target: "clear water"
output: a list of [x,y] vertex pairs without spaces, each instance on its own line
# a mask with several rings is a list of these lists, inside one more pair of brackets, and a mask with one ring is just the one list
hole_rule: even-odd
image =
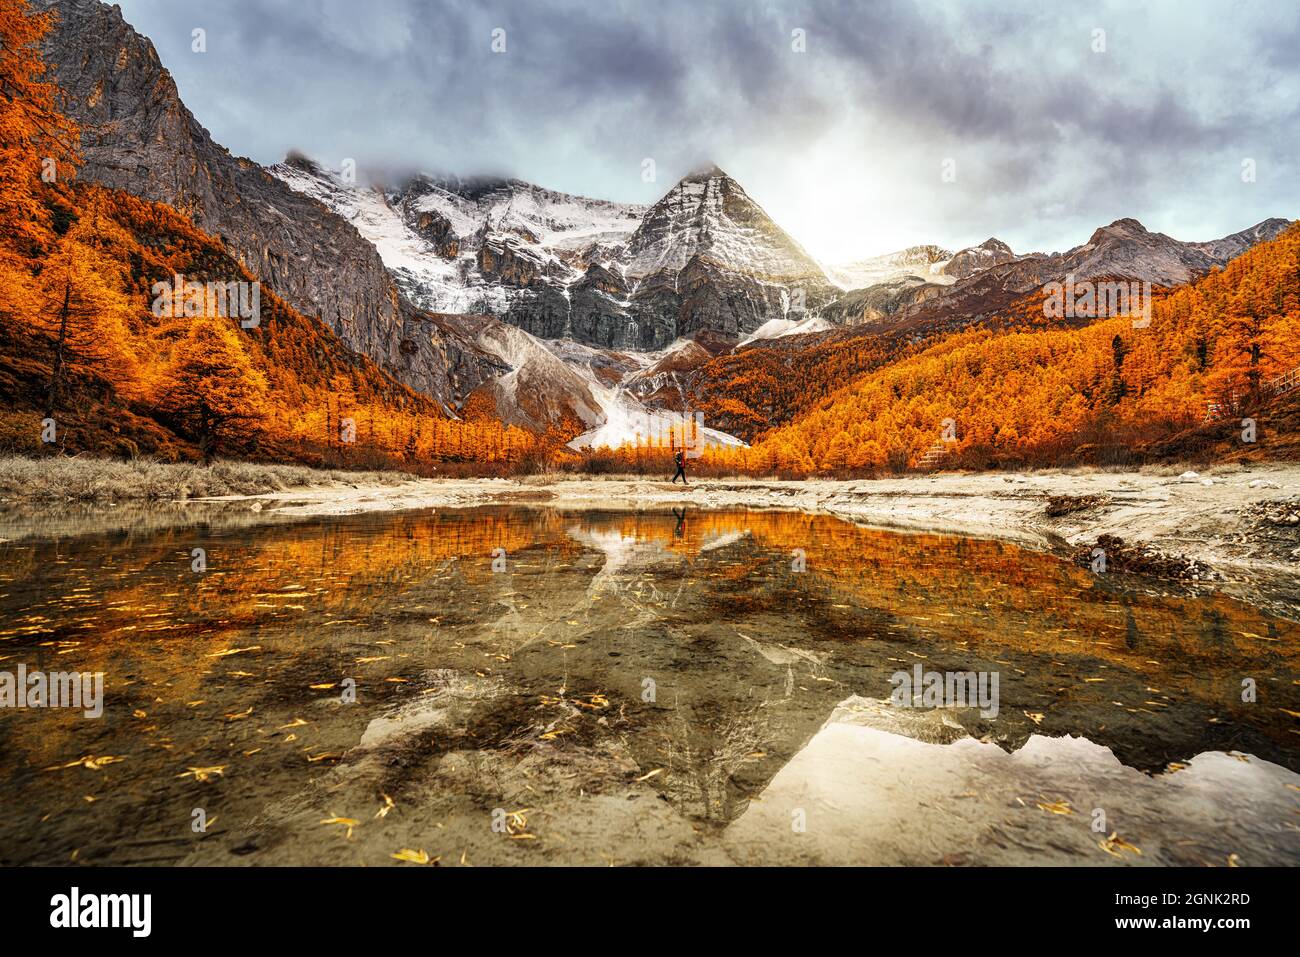
[[[0,669],[104,672],[107,698],[101,719],[57,709],[0,709],[0,860],[7,864],[392,864],[403,849],[443,866],[496,864],[757,863],[1200,865],[1300,864],[1300,627],[1224,596],[1172,592],[1152,582],[1095,575],[1059,559],[998,542],[869,530],[828,517],[776,512],[604,513],[489,507],[283,522],[263,516],[72,536],[24,538],[0,544]],[[967,707],[903,708],[890,704],[892,674],[923,670],[998,672],[998,716]],[[193,548],[206,549],[208,571],[191,571]],[[1254,681],[1256,701],[1242,701],[1244,680]]]

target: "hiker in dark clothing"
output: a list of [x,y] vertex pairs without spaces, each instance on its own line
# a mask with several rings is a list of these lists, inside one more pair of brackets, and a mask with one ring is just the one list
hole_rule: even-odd
[[685,523],[687,510],[684,506],[679,515],[677,508],[672,509],[673,513],[678,519],[675,531],[675,535],[679,538],[683,537],[684,533]]
[[677,469],[672,481],[674,485],[678,477],[680,477],[684,485],[688,485],[685,474],[685,458],[684,451],[679,449],[674,455],[674,459]]

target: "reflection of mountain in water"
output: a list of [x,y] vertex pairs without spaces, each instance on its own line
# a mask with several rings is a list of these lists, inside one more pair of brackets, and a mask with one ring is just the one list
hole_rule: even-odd
[[[1105,809],[1111,830],[1144,849],[1141,861],[1220,862],[1226,844],[1204,838],[1204,821],[1220,806],[1242,807],[1241,824],[1224,830],[1245,864],[1296,857],[1274,787],[1299,763],[1289,711],[1300,711],[1295,625],[1220,595],[1191,595],[1089,571],[1003,543],[868,530],[825,516],[772,512],[584,513],[504,508],[356,516],[248,527],[220,522],[135,536],[88,536],[73,550],[31,539],[3,545],[11,578],[0,601],[2,620],[25,623],[6,635],[5,653],[32,663],[57,652],[61,667],[109,674],[109,719],[87,724],[58,713],[0,717],[0,778],[19,782],[3,795],[20,810],[0,831],[39,835],[31,861],[61,860],[77,845],[113,848],[114,820],[139,820],[143,840],[168,833],[171,817],[195,806],[183,769],[227,764],[224,812],[235,845],[259,841],[256,862],[321,862],[320,821],[391,795],[405,811],[382,820],[413,840],[435,826],[490,862],[523,852],[477,842],[485,807],[542,808],[536,828],[555,837],[546,860],[600,863],[594,848],[615,849],[614,860],[840,859],[929,861],[954,854],[973,861],[1112,859],[1089,830],[1093,807]],[[891,673],[918,665],[932,671],[999,671],[1000,712],[991,720],[970,709],[895,711],[871,703],[889,697]],[[106,788],[73,834],[40,816],[85,794],[73,772],[44,773],[88,753],[124,759],[96,773]],[[211,573],[196,582],[188,562],[194,545],[207,547]],[[806,810],[809,831],[789,847],[792,806]],[[341,677],[356,678],[360,707],[338,704]],[[1240,702],[1242,675],[1258,682],[1259,704]],[[138,789],[112,788],[127,772],[151,795],[145,809]],[[221,841],[207,841],[202,860],[224,860]],[[892,834],[908,803],[918,823]],[[128,850],[102,850],[97,862],[122,862]],[[378,863],[400,843],[385,831]],[[1040,809],[1066,799],[1074,815]],[[1247,763],[1212,751],[1255,754]]]
[[1300,775],[1266,761],[1222,752],[1203,752],[1178,769],[1151,776],[1122,765],[1110,750],[1082,738],[1033,736],[1013,753],[969,737],[937,712],[901,712],[885,703],[851,696],[839,704],[823,727],[725,830],[722,843],[737,863],[766,863],[887,865],[964,864],[996,865],[1098,863],[1099,850],[1128,864],[1202,866],[1289,864],[1300,858],[1300,833],[1295,824]]

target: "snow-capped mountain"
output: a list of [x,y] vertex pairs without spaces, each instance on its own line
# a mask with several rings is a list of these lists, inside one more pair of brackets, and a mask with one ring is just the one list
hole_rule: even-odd
[[[607,262],[611,251],[620,247],[638,226],[645,208],[572,196],[511,179],[466,179],[414,176],[395,189],[357,183],[302,156],[294,155],[269,170],[294,190],[316,199],[349,221],[373,244],[405,295],[418,307],[441,313],[508,315],[512,310],[545,311],[547,305],[564,307],[566,289],[580,279],[592,262]],[[537,331],[563,334],[560,329]]]
[[1006,243],[991,237],[979,245],[963,249],[954,254],[945,262],[937,265],[937,273],[951,282],[967,278],[993,266],[1016,259],[1016,255]]
[[[1071,277],[1076,281],[1107,279],[1146,282],[1166,288],[1190,281],[1215,266],[1221,266],[1256,243],[1276,237],[1290,222],[1279,218],[1266,220],[1245,230],[1209,242],[1185,242],[1148,229],[1136,219],[1124,218],[1094,230],[1087,242],[1062,253],[1035,253],[1012,257],[979,270],[947,287],[920,286],[904,291],[879,320],[886,325],[905,325],[910,328],[948,329],[969,325],[1001,311],[1023,296],[1040,292],[1045,284]],[[990,259],[1003,253],[994,249]]]
[[936,245],[927,244],[909,247],[896,252],[826,267],[827,274],[842,289],[847,291],[860,289],[914,275],[933,282],[950,282],[954,280],[943,275],[941,269],[954,255],[951,251]]
[[715,165],[687,175],[651,208],[603,278],[617,280],[593,285],[574,305],[574,332],[590,332],[598,342],[607,338],[603,331],[621,326],[619,346],[646,349],[662,348],[680,337],[709,332],[740,340],[774,318],[802,319],[836,297],[837,291],[821,267],[752,200],[738,183]]
[[35,0],[36,8],[60,13],[43,49],[82,133],[80,178],[170,204],[217,238],[245,268],[297,309],[332,330],[349,349],[369,356],[403,383],[437,400],[449,415],[461,414],[470,396],[488,394],[502,419],[540,429],[562,421],[587,429],[578,442],[624,441],[661,427],[658,410],[686,411],[682,376],[706,365],[732,348],[797,350],[801,342],[841,334],[827,325],[900,326],[928,333],[980,321],[1054,279],[1114,276],[1168,285],[1183,282],[1277,234],[1288,222],[1277,218],[1210,242],[1182,243],[1123,218],[1096,231],[1087,243],[1065,253],[1017,255],[995,238],[959,252],[927,245],[825,271],[716,165],[688,174],[649,208],[569,195],[511,179],[415,176],[394,184],[360,185],[299,155],[269,169],[227,152],[188,110],[152,44],[124,21],[119,7],[93,0]]
[[859,290],[883,283],[890,283],[909,277],[917,277],[927,282],[948,285],[995,265],[1017,258],[1010,247],[996,238],[991,238],[980,244],[953,252],[940,246],[929,244],[909,247],[897,252],[827,267],[827,275],[845,291]]
[[[623,380],[693,343],[675,336],[660,351],[618,352],[603,345],[647,341],[633,333],[620,334],[640,289],[661,293],[686,268],[700,269],[707,252],[736,272],[744,269],[747,255],[757,255],[764,275],[800,277],[819,268],[790,241],[765,248],[752,237],[763,224],[743,202],[728,208],[747,225],[734,227],[717,206],[728,191],[701,180],[698,192],[716,191],[692,204],[679,190],[659,211],[554,192],[516,180],[410,178],[398,190],[353,183],[304,157],[296,156],[270,169],[281,181],[348,220],[377,250],[405,296],[426,310],[443,337],[498,363],[503,373],[478,388],[492,398],[496,415],[506,422],[540,430],[567,421],[587,427],[574,446],[622,443],[680,427],[681,412],[668,411],[669,401],[648,406]],[[705,428],[704,444],[737,444],[735,438]]]
[[416,176],[395,190],[350,182],[304,157],[292,157],[270,171],[295,190],[316,199],[352,223],[374,245],[406,295],[417,305],[433,311],[492,314],[543,339],[567,338],[608,349],[661,350],[682,336],[709,331],[740,340],[774,318],[802,319],[837,295],[821,267],[722,171],[714,167],[686,176],[650,209],[558,193],[516,180],[459,180]]
[[687,175],[648,209],[559,193],[516,180],[413,177],[395,189],[353,184],[300,156],[270,170],[280,180],[347,219],[375,247],[407,299],[438,314],[439,341],[467,343],[465,354],[484,358],[505,371],[482,384],[503,420],[535,428],[573,421],[587,428],[579,444],[617,444],[668,426],[653,417],[684,412],[683,377],[709,361],[719,340],[732,349],[854,325],[939,329],[963,326],[994,313],[1047,282],[1072,274],[1077,278],[1126,277],[1168,286],[1184,282],[1280,231],[1286,220],[1272,220],[1209,243],[1182,243],[1125,218],[1095,231],[1088,242],[1065,253],[1018,255],[995,237],[954,253],[938,245],[923,245],[826,271],[772,221],[732,178],[715,166]]

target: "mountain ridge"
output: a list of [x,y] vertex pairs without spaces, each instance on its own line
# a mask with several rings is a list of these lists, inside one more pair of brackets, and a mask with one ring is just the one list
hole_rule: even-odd
[[[291,159],[270,169],[289,186],[322,202],[350,221],[373,243],[407,295],[425,309],[490,313],[543,339],[567,338],[603,348],[655,351],[686,335],[715,332],[739,340],[772,318],[814,309],[835,294],[820,265],[746,194],[741,186],[717,166],[689,172],[648,208],[561,193],[516,179],[454,181],[472,183],[473,209],[448,200],[439,180],[419,175],[395,189],[345,183],[321,166]],[[511,196],[505,210],[484,209],[480,199],[504,192]],[[555,209],[592,216],[585,230],[577,220],[556,222]],[[521,216],[513,207],[520,196],[538,207]]]
[[288,188],[253,161],[235,156],[215,142],[181,100],[175,83],[150,41],[127,24],[119,8],[92,0],[32,0],[35,10],[55,10],[57,18],[44,44],[45,57],[66,97],[65,111],[82,127],[82,177],[171,206],[191,218],[199,229],[218,237],[243,266],[304,315],[316,317],[352,348],[374,359],[404,382],[451,408],[494,370],[490,360],[475,361],[463,344],[445,342],[402,296],[375,248],[352,226],[324,206]]

